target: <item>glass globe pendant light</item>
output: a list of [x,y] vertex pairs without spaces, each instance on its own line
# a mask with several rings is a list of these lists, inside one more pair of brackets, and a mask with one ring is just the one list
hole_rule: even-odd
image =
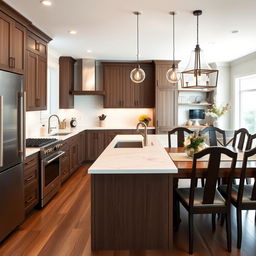
[[138,84],[143,82],[144,81],[146,76],[144,70],[140,67],[139,62],[139,15],[141,15],[141,13],[139,12],[134,12],[134,13],[137,17],[137,67],[132,70],[130,74],[130,78],[133,82]]
[[167,71],[166,75],[167,81],[173,84],[177,84],[181,78],[181,74],[177,69],[175,65],[175,17],[176,13],[174,12],[170,12],[170,16],[171,15],[173,16],[172,21],[173,19],[173,35],[172,39],[173,39],[172,45],[173,51],[173,63],[171,68]]

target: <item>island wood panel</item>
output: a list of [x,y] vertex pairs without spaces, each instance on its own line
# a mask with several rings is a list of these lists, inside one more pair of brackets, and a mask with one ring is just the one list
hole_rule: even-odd
[[172,193],[172,177],[167,174],[135,174],[113,175],[92,175],[91,197],[92,205],[91,213],[92,221],[92,250],[141,250],[158,249],[165,250],[172,248],[173,234],[173,217],[172,208],[173,204]]

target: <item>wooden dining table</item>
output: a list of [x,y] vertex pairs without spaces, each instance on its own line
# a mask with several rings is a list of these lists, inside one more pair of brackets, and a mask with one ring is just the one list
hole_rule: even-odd
[[[192,165],[193,163],[192,159],[187,158],[189,159],[186,161],[176,161],[172,159],[177,167],[178,171],[177,173],[173,174],[173,178],[191,178]],[[196,174],[198,178],[202,178],[206,177],[208,164],[208,161],[198,161],[197,164],[197,170]],[[219,178],[223,178],[228,177],[230,169],[231,163],[230,161],[221,161],[220,165]],[[252,160],[254,161],[248,161],[247,166],[246,177],[249,178],[256,178],[256,161]],[[166,148],[167,153],[184,153],[185,151],[184,147],[172,147],[170,148]],[[242,161],[241,159],[237,161],[236,165],[235,174],[234,178],[239,178],[242,166]],[[243,152],[232,147],[228,147],[229,149],[239,153]]]

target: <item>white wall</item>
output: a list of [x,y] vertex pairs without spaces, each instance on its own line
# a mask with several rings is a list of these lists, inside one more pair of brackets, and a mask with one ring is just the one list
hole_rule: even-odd
[[253,53],[233,61],[230,64],[230,92],[231,102],[233,107],[231,113],[231,128],[235,129],[239,128],[238,126],[236,113],[238,113],[235,109],[235,108],[238,104],[237,103],[236,96],[237,98],[236,91],[237,91],[236,84],[236,78],[253,75],[254,74],[256,74],[256,52]]

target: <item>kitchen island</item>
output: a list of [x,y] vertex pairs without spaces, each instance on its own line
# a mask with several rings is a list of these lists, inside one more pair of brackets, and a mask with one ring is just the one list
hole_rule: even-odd
[[156,135],[152,135],[148,136],[148,145],[143,147],[143,137],[139,135],[118,135],[114,139],[100,156],[94,163],[88,171],[92,176],[91,190],[92,194],[92,250],[168,250],[172,248],[173,232],[173,195],[172,191],[173,183],[172,174],[177,173],[176,167],[163,147],[159,143]]

